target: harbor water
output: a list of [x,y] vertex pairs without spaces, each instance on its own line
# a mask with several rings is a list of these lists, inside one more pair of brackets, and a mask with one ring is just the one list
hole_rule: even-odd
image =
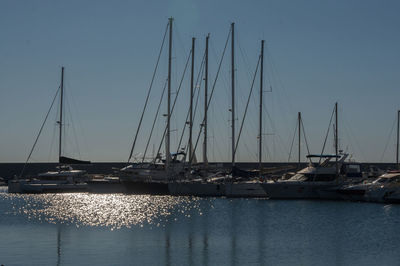
[[0,264],[7,265],[400,265],[400,206],[366,203],[325,201],[207,198],[110,194],[91,194],[85,193],[29,195],[11,194],[3,187],[0,191]]

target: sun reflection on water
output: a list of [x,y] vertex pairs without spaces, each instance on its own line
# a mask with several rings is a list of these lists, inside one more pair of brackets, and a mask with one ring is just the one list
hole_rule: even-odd
[[8,213],[16,215],[21,214],[26,216],[30,219],[36,220],[41,222],[73,224],[77,226],[103,226],[110,227],[112,230],[124,227],[143,226],[147,224],[157,226],[164,226],[173,213],[179,213],[187,217],[190,217],[189,211],[195,210],[201,215],[198,198],[188,197],[155,196],[145,195],[102,194],[75,193],[61,194],[50,194],[28,195],[1,193],[1,197],[8,198],[12,206],[12,210]]

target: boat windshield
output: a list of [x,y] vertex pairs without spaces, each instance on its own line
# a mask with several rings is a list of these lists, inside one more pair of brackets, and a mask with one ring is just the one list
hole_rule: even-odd
[[395,175],[397,176],[389,177],[383,177],[379,178],[372,183],[378,183],[382,184],[387,183],[396,183],[400,182],[400,175]]
[[289,181],[306,181],[313,182],[311,181],[318,182],[324,182],[331,181],[335,180],[336,176],[335,174],[302,174],[298,173],[288,180]]
[[288,180],[291,181],[306,181],[308,179],[307,176],[306,176],[303,174],[298,173],[298,174],[295,175]]

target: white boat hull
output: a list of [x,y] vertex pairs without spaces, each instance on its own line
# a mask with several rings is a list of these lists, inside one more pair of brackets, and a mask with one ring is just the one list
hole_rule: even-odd
[[261,185],[263,183],[259,182],[235,182],[231,183],[226,183],[225,187],[226,193],[225,195],[228,197],[266,197],[268,196],[266,192]]
[[[270,183],[265,183],[261,184],[268,198],[273,199],[321,199],[321,195],[320,191],[327,190],[335,187],[338,185],[331,182],[276,182]],[[329,199],[328,195],[326,199]]]
[[15,180],[9,182],[8,189],[8,193],[52,193],[59,192],[57,193],[64,192],[82,192],[87,190],[87,183],[76,183],[56,182],[58,181],[52,182],[43,182],[24,180]]

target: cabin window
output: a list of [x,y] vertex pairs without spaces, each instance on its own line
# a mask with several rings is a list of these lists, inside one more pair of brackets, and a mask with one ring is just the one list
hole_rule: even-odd
[[290,180],[295,181],[306,181],[308,178],[308,176],[303,174],[298,174],[294,175],[294,176],[290,178]]
[[350,173],[356,173],[361,172],[361,170],[360,165],[347,165],[347,172]]

